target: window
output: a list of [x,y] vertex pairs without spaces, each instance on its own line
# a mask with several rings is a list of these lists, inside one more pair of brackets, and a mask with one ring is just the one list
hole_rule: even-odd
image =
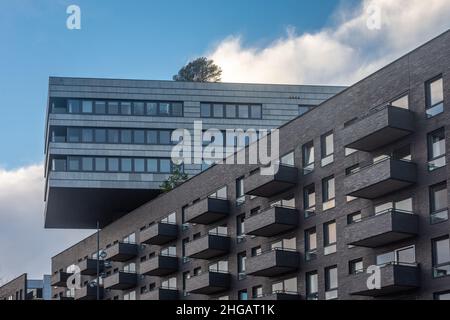
[[176,246],[170,246],[166,248],[165,248],[160,251],[160,255],[163,256],[171,256],[175,257],[177,255],[176,252]]
[[245,233],[245,214],[242,214],[236,217],[236,230],[238,238],[240,236],[242,237]]
[[299,116],[300,116],[307,112],[314,107],[310,105],[299,105],[299,109],[298,107],[299,112]]
[[245,278],[246,276],[246,252],[242,252],[237,255],[238,264],[238,279],[241,280]]
[[327,254],[335,253],[337,248],[336,244],[337,240],[336,235],[336,224],[335,220],[330,222],[324,224],[324,255],[329,255]]
[[61,171],[63,172],[67,170],[66,165],[66,161],[65,159],[61,159],[56,158],[52,159],[52,171]]
[[181,103],[172,103],[172,116],[178,117],[182,117],[183,115],[183,104]]
[[224,109],[222,104],[213,104],[212,107],[213,113],[213,117],[222,118],[223,118],[224,114]]
[[106,114],[106,102],[104,101],[95,101],[94,108],[95,114]]
[[355,223],[360,222],[362,218],[361,212],[357,211],[359,212],[352,213],[348,215],[347,216],[347,224],[350,224],[348,225]]
[[412,214],[413,212],[413,207],[412,198],[407,198],[398,201],[392,202],[392,201],[379,204],[375,205],[374,210],[375,215],[377,215],[387,213],[394,211],[395,211]]
[[140,116],[145,114],[145,103],[143,102],[134,102],[133,105],[133,113],[134,115],[138,115]]
[[81,101],[79,100],[68,100],[68,112],[71,113],[76,114],[81,112]]
[[431,186],[429,191],[430,195],[429,194],[430,200],[430,222],[433,224],[441,222],[448,220],[448,203],[447,196],[448,198],[446,182],[443,182],[436,185]]
[[237,116],[236,106],[234,105],[227,104],[225,107],[226,115],[227,118],[236,118]]
[[106,129],[95,129],[95,142],[100,143],[105,143],[107,142]]
[[152,116],[156,116],[158,112],[157,111],[157,103],[155,102],[147,102],[146,105],[146,114]]
[[145,160],[143,159],[137,158],[133,160],[134,164],[133,162],[134,168],[134,172],[138,173],[142,173],[145,172]]
[[123,266],[123,272],[130,273],[135,273],[136,271],[136,264],[134,263],[129,263]]
[[318,275],[316,271],[312,271],[314,272],[308,272],[306,275],[306,299],[309,300],[318,300]]
[[360,169],[360,165],[358,164],[354,164],[356,165],[353,165],[347,168],[346,169],[345,171],[346,175],[350,175],[355,173],[359,171]]
[[446,158],[445,153],[446,155],[445,138],[445,131],[443,127],[429,134],[428,135],[428,170],[433,171],[446,165]]
[[159,164],[160,164],[160,168],[159,172],[162,173],[170,173],[171,171],[171,160],[169,159],[160,159]]
[[69,142],[76,143],[81,142],[81,129],[79,128],[67,128],[67,141]]
[[363,263],[363,259],[361,257],[360,259],[356,259],[349,262],[349,274],[354,275],[360,273],[364,271]]
[[303,169],[303,174],[307,174],[313,171],[314,169],[314,149],[313,140],[302,146]]
[[306,261],[314,260],[317,256],[317,236],[316,229],[315,227],[305,231],[305,257]]
[[129,243],[133,244],[136,243],[136,234],[134,233],[132,233],[128,235],[123,238],[122,241],[124,243]]
[[322,180],[322,187],[323,209],[324,211],[335,207],[335,180],[333,175]]
[[171,104],[167,103],[160,102],[158,106],[158,110],[159,116],[170,116],[170,105]]
[[312,185],[306,186],[304,189],[304,200],[303,198],[304,204],[304,213],[306,218],[311,216],[315,214],[315,207],[316,203],[315,196],[315,186],[313,183]]
[[270,207],[279,207],[290,208],[294,208],[296,207],[295,202],[295,198],[293,194],[292,194],[285,196],[281,199],[270,203]]
[[100,172],[105,172],[106,170],[106,158],[100,158],[96,157],[95,160],[95,171]]
[[261,105],[254,105],[250,106],[250,115],[252,119],[261,119],[262,117],[262,110]]
[[209,266],[208,270],[211,272],[220,272],[227,273],[229,269],[228,268],[228,261],[224,260],[220,261],[218,261],[210,265]]
[[432,241],[433,253],[433,277],[436,278],[450,275],[450,240],[448,236],[442,238],[436,239]]
[[272,294],[281,293],[293,294],[297,294],[298,292],[297,285],[298,287],[297,276],[293,278],[285,279],[285,280],[278,282],[273,283],[272,286]]
[[115,144],[119,143],[119,130],[115,129],[108,129],[108,143],[112,143]]
[[321,166],[325,166],[333,162],[334,160],[334,136],[332,132],[329,132],[321,137],[321,153],[322,157],[321,162]]
[[344,148],[344,152],[345,156],[348,156],[358,151],[358,150],[350,148],[346,148],[348,147]]
[[78,157],[68,157],[68,170],[71,171],[80,171],[81,169],[80,158]]
[[93,103],[92,101],[88,101],[84,100],[83,102],[82,100],[82,113],[92,113],[93,111]]
[[172,143],[171,140],[171,132],[166,130],[164,130],[159,132],[159,142],[160,144],[169,145]]
[[120,161],[120,171],[123,172],[132,172],[132,159],[128,158],[121,158]]
[[238,117],[244,119],[249,118],[249,106],[247,105],[238,105]]
[[94,134],[93,129],[87,128],[83,128],[82,131],[82,142],[87,143],[92,143],[94,140]]
[[427,118],[433,117],[443,112],[443,102],[444,98],[443,89],[443,80],[441,75],[439,77],[431,80],[426,83],[426,114]]
[[120,137],[121,143],[126,144],[131,144],[132,142],[132,130],[124,129],[126,130],[120,130]]
[[94,167],[93,158],[91,157],[83,157],[82,160],[82,170],[85,171],[93,171]]
[[238,299],[241,300],[248,300],[248,297],[247,290],[245,289],[241,290],[238,293]]
[[210,104],[206,104],[202,103],[200,106],[200,113],[201,117],[211,117],[211,106]]
[[240,205],[244,203],[245,202],[244,185],[244,177],[241,177],[236,180],[236,199],[237,205]]
[[450,291],[445,291],[447,292],[435,293],[434,295],[434,299],[437,300],[450,300]]
[[161,288],[176,290],[177,288],[177,279],[176,277],[172,277],[166,280],[161,283]]
[[325,299],[327,300],[336,299],[338,296],[338,290],[337,292],[338,284],[338,271],[337,266],[333,266],[325,269]]
[[119,159],[117,158],[108,158],[108,171],[111,172],[118,172],[119,170]]
[[145,131],[143,130],[134,130],[133,133],[133,143],[138,144],[144,144],[145,142]]
[[293,238],[285,239],[280,240],[272,243],[271,245],[271,249],[274,250],[296,250],[296,239],[294,236]]
[[108,104],[108,114],[116,115],[119,114],[119,102],[115,101],[109,101]]
[[120,105],[120,110],[122,115],[131,115],[131,102],[121,102]]
[[124,300],[136,300],[136,291],[134,291],[124,294],[123,299]]
[[263,296],[263,288],[260,284],[259,286],[256,286],[252,288],[252,298],[258,298]]
[[415,250],[415,246],[409,246],[407,247],[398,249],[385,253],[377,255],[376,260],[377,265],[382,267],[391,264],[416,265]]
[[261,246],[256,246],[258,247],[254,247],[251,249],[251,253],[253,257],[256,256],[260,255],[262,252]]
[[190,273],[188,270],[187,272],[183,272],[182,281],[182,285],[183,295],[185,296],[187,295],[186,288],[186,283],[187,281],[190,277]]
[[187,246],[189,242],[189,238],[186,238],[182,240],[182,261],[183,263],[187,263],[189,261],[189,257],[186,256],[186,246]]
[[291,152],[281,157],[280,162],[281,165],[290,166],[295,166],[294,153],[295,152]]
[[410,95],[406,94],[392,101],[390,104],[392,106],[399,107],[397,108],[409,109],[409,96]]

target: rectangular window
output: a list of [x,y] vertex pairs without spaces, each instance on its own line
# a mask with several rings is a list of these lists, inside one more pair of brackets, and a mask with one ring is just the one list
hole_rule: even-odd
[[295,278],[286,279],[282,281],[276,282],[272,284],[272,294],[281,293],[293,294],[297,294],[298,292],[297,285],[298,287],[298,281],[297,277],[293,277]]
[[211,104],[207,104],[203,103],[200,106],[200,113],[201,117],[211,117]]
[[245,233],[245,214],[242,214],[236,217],[236,232],[238,237],[244,235]]
[[316,185],[312,184],[310,185],[305,187],[304,190],[304,211],[305,217],[310,217],[310,216],[315,214],[316,197],[315,190],[315,186]]
[[82,131],[82,142],[87,143],[92,143],[94,140],[94,133],[93,129],[89,128],[83,128]]
[[306,299],[309,300],[318,300],[318,275],[316,271],[312,272],[310,272],[306,274]]
[[160,167],[160,168],[159,172],[164,173],[170,173],[171,171],[171,160],[169,159],[160,159],[159,163]]
[[241,300],[248,300],[248,297],[247,290],[245,289],[241,290],[238,293],[238,299]]
[[108,158],[108,171],[111,172],[118,172],[119,170],[119,159],[117,158]]
[[432,241],[433,253],[433,274],[434,278],[436,278],[450,275],[450,240],[449,236],[447,236],[442,238],[436,239]]
[[121,129],[123,130],[120,130],[120,137],[121,143],[126,144],[131,144],[132,142],[132,130],[125,129]]
[[158,106],[158,110],[159,116],[170,116],[170,105],[171,104],[167,103],[160,102]]
[[295,166],[295,162],[294,153],[293,151],[281,157],[280,162],[281,165],[290,166]]
[[106,102],[104,101],[95,101],[95,106],[94,111],[95,109],[95,114],[106,114]]
[[157,103],[155,102],[147,102],[146,105],[146,114],[150,116],[156,116],[158,112]]
[[151,144],[154,145],[158,144],[158,131],[156,130],[148,130],[147,133],[147,144]]
[[143,102],[133,102],[133,113],[134,115],[138,115],[140,116],[145,114],[145,103]]
[[57,158],[52,160],[52,171],[63,172],[67,171],[66,170],[66,160],[64,159],[57,159]]
[[242,252],[237,255],[238,268],[238,279],[241,280],[245,278],[246,276],[246,252]]
[[253,257],[256,256],[260,255],[262,252],[261,246],[256,246],[258,247],[254,247],[251,249],[251,253]]
[[440,128],[440,129],[428,134],[428,170],[433,171],[446,165],[446,155],[445,136],[445,132],[444,128]]
[[322,167],[327,165],[333,162],[334,160],[334,136],[332,132],[328,132],[330,133],[324,134],[321,138],[321,156],[322,154],[321,165]]
[[335,253],[337,248],[336,244],[337,240],[336,233],[336,224],[335,220],[327,223],[326,222],[323,226],[324,230],[324,255],[329,255],[327,254]]
[[106,143],[107,139],[106,138],[106,129],[95,129],[95,142],[98,143]]
[[361,212],[357,211],[359,212],[352,213],[348,215],[347,216],[347,224],[350,224],[348,225],[355,223],[360,222],[362,218]]
[[131,102],[121,102],[120,105],[120,110],[122,115],[131,115]]
[[119,114],[119,102],[115,101],[109,101],[108,104],[108,114],[115,115]]
[[352,275],[358,274],[364,272],[363,261],[363,260],[361,257],[360,259],[356,259],[349,262],[349,274]]
[[151,173],[155,173],[158,172],[158,160],[156,159],[147,159],[147,172]]
[[252,119],[261,119],[262,117],[262,106],[260,105],[254,105],[250,106],[250,115]]
[[402,248],[392,251],[377,255],[376,260],[377,265],[381,267],[385,266],[389,264],[412,265],[416,265],[415,250],[415,246],[410,246],[408,247]]
[[118,144],[120,140],[119,139],[119,130],[115,129],[108,129],[108,143],[114,144]]
[[93,171],[94,167],[93,160],[95,160],[91,157],[83,157],[82,160],[82,170],[85,171]]
[[323,209],[324,211],[335,207],[335,181],[334,176],[329,176],[331,177],[324,178],[322,181],[322,193]]
[[439,77],[431,80],[426,83],[426,114],[427,118],[433,117],[443,112],[443,107],[444,109],[443,102],[444,98],[443,89],[443,80],[441,75]]
[[445,182],[435,185],[431,186],[429,191],[430,203],[430,222],[433,224],[441,222],[448,220],[448,201],[447,186]]
[[238,105],[238,117],[244,119],[249,118],[249,106],[247,105]]
[[145,142],[145,131],[143,130],[133,130],[133,143],[136,144],[144,144]]
[[314,146],[313,141],[310,141],[302,146],[303,169],[303,174],[307,174],[312,172],[314,169]]
[[328,300],[334,299],[338,298],[338,290],[337,292],[338,284],[338,271],[337,266],[332,266],[334,267],[329,267],[325,269],[325,299]]
[[409,96],[410,95],[406,94],[392,101],[390,104],[392,106],[405,109],[409,109]]
[[120,161],[120,171],[123,172],[132,172],[132,159],[128,158],[121,158]]
[[172,103],[172,116],[177,117],[182,117],[183,115],[183,104],[181,103]]
[[145,172],[145,160],[143,159],[138,158],[134,159],[134,172],[138,173],[142,173]]
[[171,140],[171,132],[166,130],[162,130],[160,131],[159,132],[159,143],[165,145],[170,145],[172,143]]
[[223,118],[224,114],[224,109],[222,104],[213,104],[213,117],[218,118]]
[[95,171],[101,172],[105,172],[106,170],[106,158],[96,157],[95,160]]
[[252,288],[252,298],[259,298],[263,296],[263,287],[261,286],[256,286]]
[[76,143],[81,142],[82,137],[81,130],[80,128],[67,128],[67,141],[69,142]]
[[81,112],[81,101],[79,100],[68,100],[68,112],[74,114],[82,113]]
[[233,105],[227,104],[225,108],[226,112],[226,117],[229,118],[236,118],[237,114],[236,109],[236,105]]
[[239,205],[245,202],[244,185],[244,179],[245,178],[241,177],[236,180],[236,201],[238,205]]
[[80,171],[81,169],[81,162],[79,157],[68,157],[68,170],[71,171]]
[[82,103],[82,113],[93,113],[93,103],[94,102],[90,101],[83,100]]
[[315,227],[305,231],[305,257],[306,261],[314,260],[317,256],[317,236],[316,229]]

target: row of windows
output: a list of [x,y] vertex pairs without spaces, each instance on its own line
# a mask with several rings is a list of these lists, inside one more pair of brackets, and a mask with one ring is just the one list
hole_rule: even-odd
[[233,104],[211,103],[201,103],[200,108],[200,113],[201,117],[206,118],[228,118],[232,119],[236,118],[243,119],[262,119],[262,105]]
[[92,100],[78,99],[53,99],[51,106],[51,110],[53,113],[66,114],[64,113],[75,114],[121,115],[148,116],[181,117],[183,116],[183,102],[144,101]]
[[51,142],[85,143],[131,144],[171,145],[169,144],[174,144],[171,139],[172,130],[155,130],[133,129],[91,128],[87,128],[71,127],[67,128],[61,127],[56,127],[51,129]]
[[[53,157],[51,164],[51,170],[58,172],[109,172],[140,173],[172,173],[176,166],[172,163],[170,159],[160,158],[139,158],[117,157],[101,157],[79,156],[68,156],[66,157]],[[182,166],[180,169],[183,170]]]

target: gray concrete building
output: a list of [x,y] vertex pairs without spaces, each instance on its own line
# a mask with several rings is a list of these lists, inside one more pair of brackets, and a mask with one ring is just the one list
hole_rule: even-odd
[[0,287],[0,300],[51,300],[51,275],[44,275],[42,279],[28,279],[28,275],[25,273],[18,277],[1,286]]
[[[203,130],[214,128],[222,130],[238,128],[246,130],[250,128],[265,129],[276,128],[340,91],[344,87],[216,83],[193,83],[183,82],[71,78],[51,77],[49,81],[49,93],[46,128],[46,158],[45,227],[50,228],[95,228],[98,220],[102,227],[153,198],[159,193],[160,185],[170,175],[172,168],[170,153],[172,149],[171,132],[179,128],[193,130],[194,120],[202,120]],[[201,164],[186,164],[183,168],[185,173],[192,177],[206,167]]]
[[[448,218],[448,200],[450,125],[450,31],[448,31],[280,127],[280,168],[275,175],[261,175],[259,165],[216,165],[195,176],[168,193],[162,194],[104,227],[100,232],[102,278],[98,284],[102,299],[146,300],[157,299],[253,299],[258,300],[315,299],[450,299],[450,222]],[[97,250],[95,234],[52,257],[53,298],[95,299]],[[82,288],[77,290],[67,289],[67,279],[75,265],[81,269]],[[374,287],[368,282],[372,268],[376,273]]]

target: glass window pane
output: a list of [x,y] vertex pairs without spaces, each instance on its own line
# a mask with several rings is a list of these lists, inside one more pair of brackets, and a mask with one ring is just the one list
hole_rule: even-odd
[[434,261],[435,265],[445,264],[450,262],[450,242],[449,238],[448,238],[440,240],[436,241],[435,240],[434,247],[434,256],[435,254]]
[[80,171],[80,159],[77,157],[69,157],[68,160],[68,170],[71,171]]
[[94,102],[90,101],[83,100],[82,103],[82,113],[92,113],[93,111],[93,103]]
[[251,118],[256,119],[260,119],[262,118],[262,114],[261,107],[260,105],[252,105],[251,108]]
[[111,143],[119,143],[119,130],[115,129],[108,129],[108,142]]
[[147,172],[149,172],[154,173],[158,171],[158,163],[157,159],[147,159]]
[[116,115],[119,114],[119,102],[115,101],[109,101],[108,104],[108,114]]
[[106,171],[106,158],[95,158],[95,171],[99,171],[102,172]]
[[82,170],[85,171],[93,171],[93,158],[91,157],[83,157],[82,160]]
[[132,170],[132,160],[129,158],[122,158],[120,162],[121,162],[121,171],[124,172],[131,172]]
[[121,114],[124,115],[131,115],[131,102],[121,102],[120,105]]
[[117,158],[108,158],[108,171],[113,172],[118,172],[119,170],[119,159]]
[[106,102],[104,101],[95,101],[95,113],[98,114],[106,114]]
[[132,143],[132,131],[127,129],[127,130],[122,129],[120,132],[121,138],[121,143],[125,143],[129,144]]
[[82,131],[82,141],[86,143],[90,143],[93,142],[94,137],[93,136],[93,129],[87,128],[83,128]]
[[158,143],[157,136],[158,131],[154,130],[148,130],[147,133],[147,144],[156,144]]
[[133,111],[135,115],[144,115],[144,102],[134,102],[133,105]]
[[236,106],[234,105],[226,105],[226,117],[229,118],[236,118]]
[[405,109],[409,109],[409,96],[407,95],[405,95],[391,102],[391,105],[397,107]]
[[387,202],[385,203],[379,204],[374,207],[375,215],[379,214],[384,213],[393,209],[393,203],[391,202]]
[[443,130],[439,130],[437,131],[432,133],[429,138],[429,160],[434,159],[443,155],[445,155],[446,148],[445,147],[445,131]]
[[376,261],[376,262],[378,266],[382,266],[392,262],[395,261],[395,252],[386,252],[388,253],[381,254],[377,256]]
[[183,104],[181,103],[172,103],[172,116],[176,116],[180,117],[183,116]]
[[134,159],[134,172],[138,172],[140,173],[145,171],[145,160],[143,159]]
[[81,101],[79,100],[68,100],[68,112],[71,113],[76,114],[81,112]]
[[280,163],[283,165],[293,166],[295,165],[294,160],[294,152],[291,152],[285,155],[281,158]]
[[412,264],[416,262],[415,253],[415,249],[414,247],[410,247],[408,248],[402,249],[397,251],[397,262],[402,263],[408,263]]
[[211,117],[211,106],[210,104],[206,104],[202,103],[200,106],[200,113],[201,117]]
[[213,117],[217,117],[222,118],[224,116],[223,105],[221,104],[214,104],[213,107]]
[[95,142],[100,143],[106,143],[106,129],[95,129]]
[[147,115],[157,115],[157,103],[153,102],[147,102],[146,105],[146,111]]
[[328,223],[326,224],[325,235],[325,245],[336,243],[336,223],[334,222],[330,223]]
[[159,115],[162,116],[169,116],[170,114],[170,104],[168,103],[159,103]]
[[443,101],[443,82],[442,78],[439,79],[434,81],[429,84],[429,106],[431,106]]
[[171,144],[171,133],[170,131],[162,130],[159,132],[160,138],[160,144]]
[[241,118],[249,118],[249,106],[247,105],[239,105],[238,108],[238,117]]
[[138,144],[144,144],[145,142],[145,131],[143,130],[134,130],[134,138],[133,143]]
[[169,159],[160,159],[160,172],[163,173],[170,173],[171,171],[171,160]]
[[404,211],[411,212],[413,211],[412,198],[409,198],[407,199],[395,202],[395,209],[398,210]]
[[81,142],[81,129],[79,128],[68,128],[67,131],[67,138],[68,142],[74,142],[72,143]]
[[434,212],[444,209],[448,207],[447,196],[448,198],[447,192],[446,183],[431,187],[431,211]]

